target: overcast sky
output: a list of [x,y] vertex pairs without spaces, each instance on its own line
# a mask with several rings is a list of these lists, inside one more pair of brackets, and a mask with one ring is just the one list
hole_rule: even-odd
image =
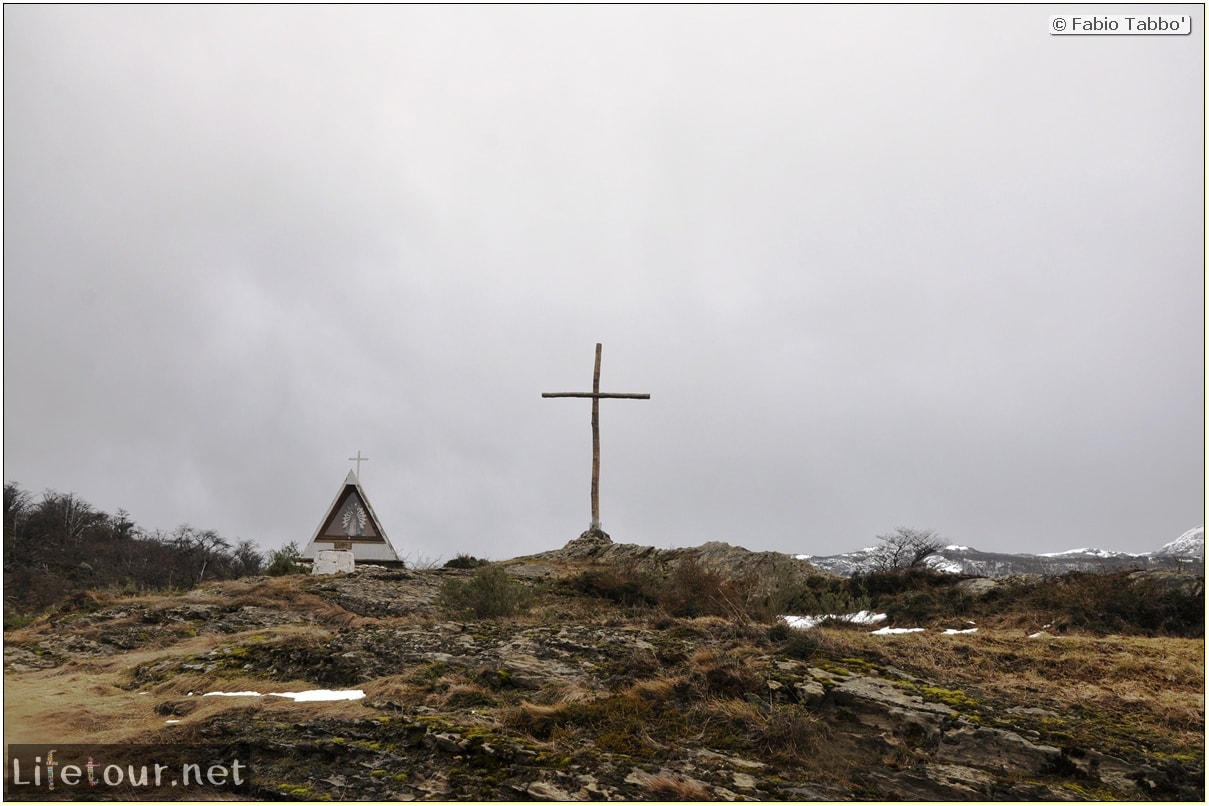
[[186,523],[271,547],[308,542],[361,450],[363,486],[397,552],[414,562],[466,554],[499,559],[560,547],[590,525],[590,401],[540,398],[542,392],[591,390],[594,344],[603,342],[602,392],[648,392],[652,399],[602,401],[601,515],[614,541],[675,548],[719,540],[757,550],[826,554],[861,548],[901,525],[935,529],[945,541],[1001,552],[1045,552],[1085,546],[1149,552],[1205,521],[1204,23],[1201,5],[1166,8],[1195,15],[1192,36],[1051,37],[1047,15],[1074,7],[85,7],[8,5],[4,11],[4,478],[32,491],[71,491],[108,513],[123,508],[148,531]]

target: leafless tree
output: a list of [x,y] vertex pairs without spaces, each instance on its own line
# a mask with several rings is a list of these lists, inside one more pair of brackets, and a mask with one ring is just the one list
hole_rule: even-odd
[[254,542],[249,539],[238,539],[232,551],[232,560],[233,572],[240,576],[251,576],[261,573],[264,565],[264,556],[258,551]]
[[933,530],[908,527],[897,527],[894,533],[887,535],[879,535],[878,538],[882,543],[874,560],[878,571],[894,571],[920,567],[927,557],[938,552],[944,547],[944,543]]

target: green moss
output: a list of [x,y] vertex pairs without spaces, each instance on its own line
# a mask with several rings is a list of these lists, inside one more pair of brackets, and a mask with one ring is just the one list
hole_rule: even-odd
[[967,712],[978,709],[979,705],[977,701],[970,697],[963,691],[955,689],[947,689],[935,686],[921,685],[916,688],[926,701],[940,702],[960,712]]
[[555,753],[548,753],[538,752],[534,759],[535,765],[547,768],[559,768],[564,767],[570,764],[572,760],[569,756],[560,755]]
[[330,801],[331,797],[325,793],[317,793],[311,789],[305,786],[281,783],[274,786],[282,793],[299,800],[309,800]]
[[422,715],[417,717],[416,722],[430,730],[435,730],[455,732],[460,731],[457,723],[443,717],[435,715]]
[[470,741],[479,743],[491,741],[498,741],[503,738],[495,731],[490,728],[483,726],[471,726],[464,731],[463,735]]
[[1156,758],[1173,761],[1189,767],[1200,767],[1204,762],[1204,754],[1178,752],[1174,753],[1154,752],[1153,754]]
[[844,664],[851,669],[865,673],[879,673],[883,670],[878,666],[862,658],[854,657],[841,658],[839,662]]
[[1074,782],[1067,781],[1059,784],[1063,789],[1072,793],[1080,799],[1090,801],[1115,801],[1124,799],[1121,793],[1111,787],[1105,785],[1086,787]]

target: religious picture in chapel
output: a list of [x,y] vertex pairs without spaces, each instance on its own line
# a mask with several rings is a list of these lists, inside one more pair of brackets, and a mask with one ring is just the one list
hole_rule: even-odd
[[321,530],[320,534],[326,537],[354,539],[371,539],[379,537],[365,503],[355,487],[347,488]]
[[367,520],[365,510],[355,498],[350,497],[344,508],[340,519],[346,535],[353,537],[361,536]]

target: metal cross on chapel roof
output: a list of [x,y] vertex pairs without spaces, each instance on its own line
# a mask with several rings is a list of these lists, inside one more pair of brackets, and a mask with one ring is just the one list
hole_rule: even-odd
[[359,471],[360,463],[364,461],[369,461],[368,457],[361,457],[361,453],[358,449],[356,457],[350,457],[348,460],[352,462],[356,462],[356,467],[355,476],[359,485]]

